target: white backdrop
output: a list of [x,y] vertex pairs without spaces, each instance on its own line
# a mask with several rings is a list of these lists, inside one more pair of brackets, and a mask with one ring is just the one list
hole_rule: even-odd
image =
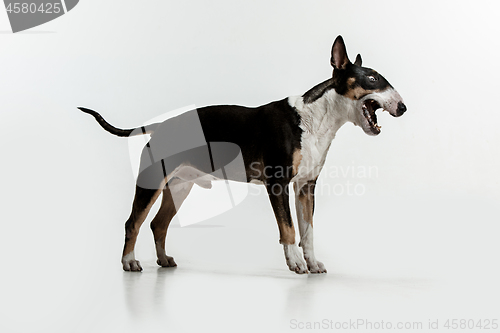
[[[2,254],[0,327],[12,331],[103,331],[160,325],[180,332],[216,326],[223,330],[265,329],[289,331],[292,317],[305,322],[329,317],[354,318],[364,315],[380,320],[391,314],[398,318],[440,318],[491,319],[499,313],[498,298],[498,218],[500,147],[498,97],[500,70],[497,59],[500,46],[497,2],[435,1],[246,1],[81,1],[71,12],[49,23],[12,35],[6,13],[0,9],[0,130],[2,165],[0,250]],[[181,286],[188,292],[203,294],[207,306],[191,307],[180,300],[185,297],[163,287],[170,273],[156,272],[152,236],[145,223],[141,232],[136,253],[146,269],[141,278],[144,290],[134,289],[135,277],[122,275],[120,261],[124,222],[129,214],[135,184],[129,158],[127,141],[104,132],[91,117],[76,110],[77,105],[96,109],[113,125],[127,129],[185,105],[236,104],[255,106],[292,95],[299,95],[331,75],[329,59],[332,42],[339,33],[344,37],[351,60],[360,52],[365,66],[373,68],[385,76],[403,97],[409,111],[401,118],[379,115],[382,133],[374,139],[349,123],[338,132],[319,182],[315,221],[317,255],[330,270],[326,277],[301,277],[287,271],[278,241],[278,232],[266,196],[253,185],[246,200],[233,209],[190,228],[173,227],[169,233],[167,248],[179,265],[175,272],[181,277],[184,262],[191,273],[185,282],[198,286],[205,277],[214,283],[203,288]],[[158,322],[133,314],[147,310],[151,299],[161,297],[177,300],[186,320]],[[218,200],[201,189],[182,209],[199,211]],[[261,327],[252,321],[239,328],[251,314],[233,311],[225,302],[234,301],[239,309],[256,311],[268,326]],[[234,322],[216,316],[213,309],[227,310]],[[211,294],[214,285],[236,290]],[[242,283],[254,273],[260,278],[250,284]],[[168,294],[151,297],[154,287]],[[281,301],[254,298],[261,294]],[[187,320],[189,313],[202,321]]]

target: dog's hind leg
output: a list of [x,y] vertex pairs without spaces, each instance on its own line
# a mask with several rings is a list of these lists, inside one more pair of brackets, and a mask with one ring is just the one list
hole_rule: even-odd
[[280,234],[280,242],[283,246],[285,255],[286,262],[290,270],[300,274],[308,273],[308,270],[299,248],[295,243],[295,231],[290,211],[289,201],[288,184],[276,183],[271,184],[266,184],[266,186],[273,210],[277,221]]
[[145,189],[136,185],[135,196],[130,216],[125,225],[125,242],[122,259],[122,263],[124,271],[142,271],[139,261],[135,260],[134,249],[137,237],[140,227],[146,218],[152,206],[160,194],[161,189]]
[[183,181],[177,178],[175,178],[170,181],[163,191],[163,194],[161,206],[157,214],[152,221],[150,226],[154,235],[155,245],[158,259],[157,260],[157,264],[163,267],[172,267],[177,266],[173,258],[166,255],[165,246],[165,242],[168,226],[182,204],[190,192],[193,185],[192,182]]
[[313,246],[313,223],[314,201],[314,195],[316,180],[306,182],[303,186],[299,188],[298,184],[294,182],[294,189],[296,198],[295,203],[300,235],[300,242],[299,246],[303,249],[304,258],[306,261],[308,268],[311,273],[326,273],[327,271],[322,263],[316,260],[315,258]]

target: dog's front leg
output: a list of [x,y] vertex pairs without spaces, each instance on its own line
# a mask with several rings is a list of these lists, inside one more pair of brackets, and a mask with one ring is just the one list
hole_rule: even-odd
[[304,257],[307,263],[308,268],[311,273],[326,273],[327,271],[322,263],[316,260],[315,258],[313,246],[313,223],[314,201],[314,195],[316,180],[311,180],[301,186],[294,182],[294,190],[296,198],[295,203],[300,235],[300,241],[299,246],[303,248]]
[[274,182],[266,185],[266,186],[273,210],[277,221],[280,234],[280,242],[283,246],[287,265],[288,265],[289,269],[299,274],[308,273],[307,267],[299,248],[295,243],[295,232],[291,216],[289,202],[289,188],[288,184]]

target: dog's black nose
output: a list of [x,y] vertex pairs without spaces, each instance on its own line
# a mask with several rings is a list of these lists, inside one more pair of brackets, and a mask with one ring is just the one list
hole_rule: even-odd
[[400,102],[398,102],[397,109],[397,116],[400,116],[404,114],[405,113],[407,109],[404,103]]

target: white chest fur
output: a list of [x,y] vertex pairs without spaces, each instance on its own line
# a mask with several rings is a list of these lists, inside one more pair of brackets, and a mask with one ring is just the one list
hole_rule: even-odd
[[289,104],[296,109],[301,119],[300,126],[303,131],[301,139],[301,152],[302,158],[296,175],[291,182],[297,182],[300,188],[306,181],[316,179],[320,172],[325,162],[328,150],[339,128],[348,121],[353,121],[354,117],[355,101],[345,97],[336,93],[333,88],[325,93],[322,97],[311,103],[305,104],[302,97],[288,97]]

